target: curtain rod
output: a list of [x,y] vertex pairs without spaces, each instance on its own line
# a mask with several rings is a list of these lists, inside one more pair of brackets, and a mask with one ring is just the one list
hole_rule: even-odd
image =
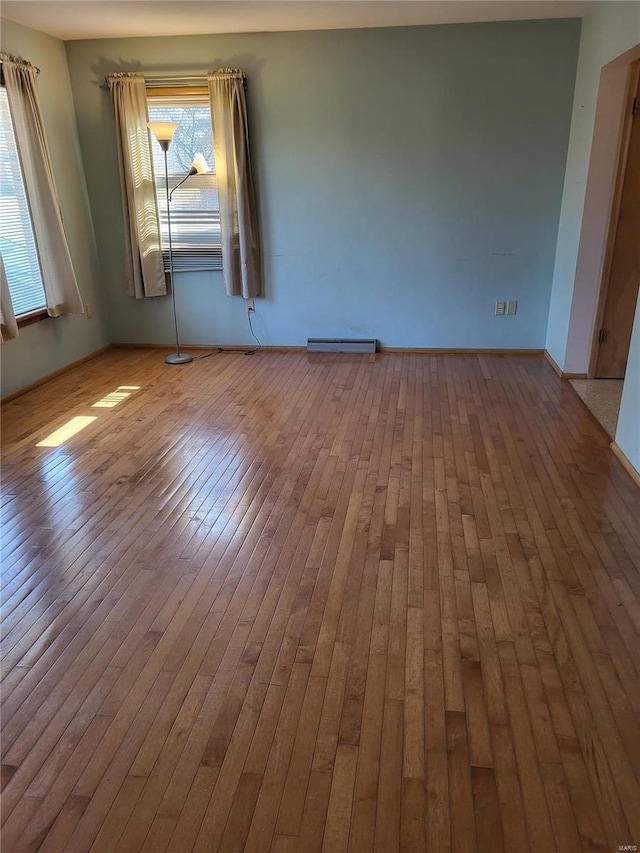
[[168,74],[165,72],[115,72],[105,76],[104,81],[100,84],[100,88],[109,89],[108,83],[109,77],[120,75],[124,77],[131,75],[138,74],[143,77],[148,87],[161,87],[175,85],[204,85],[207,81],[207,71],[197,70],[199,71],[188,71],[178,74]]
[[203,70],[181,72],[178,74],[168,74],[164,72],[147,71],[141,72],[116,72],[104,78],[104,82],[100,84],[100,88],[108,89],[108,81],[109,77],[118,75],[127,76],[131,74],[138,74],[144,78],[148,88],[177,86],[202,85],[206,85],[209,74],[219,72],[233,73],[241,75],[246,88],[246,74],[238,69],[221,68],[214,71],[201,71]]
[[4,52],[0,52],[0,62],[5,62],[3,61],[11,62],[17,65],[27,67],[33,69],[36,73],[40,74],[40,69],[34,65],[30,62],[21,58]]

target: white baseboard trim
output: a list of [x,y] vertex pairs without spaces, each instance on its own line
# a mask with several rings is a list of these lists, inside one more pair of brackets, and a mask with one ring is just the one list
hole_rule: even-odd
[[624,453],[614,440],[610,446],[613,453],[627,472],[636,485],[640,488],[640,472],[638,472]]
[[567,373],[563,371],[547,350],[544,350],[543,355],[554,371],[561,379],[587,379],[588,377],[587,373]]

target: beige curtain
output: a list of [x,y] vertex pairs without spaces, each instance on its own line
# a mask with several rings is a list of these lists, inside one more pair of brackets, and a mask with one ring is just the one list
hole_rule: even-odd
[[123,208],[127,293],[137,298],[161,296],[166,295],[167,290],[160,239],[158,210],[156,200],[148,126],[148,116],[145,81],[142,74],[124,74],[118,73],[106,78],[111,92],[115,116]]
[[44,131],[44,127],[37,87],[38,70],[33,65],[2,55],[2,75],[11,112],[37,248],[46,298],[48,314],[53,317],[69,313],[84,313],[83,303],[79,293],[65,234],[50,157]]
[[15,317],[2,257],[0,253],[0,334],[2,342],[18,337],[18,328]]
[[214,137],[216,171],[220,209],[223,268],[225,287],[228,295],[249,298],[261,295],[261,265],[258,227],[250,161],[246,104],[243,72],[226,69],[208,73],[208,81]]

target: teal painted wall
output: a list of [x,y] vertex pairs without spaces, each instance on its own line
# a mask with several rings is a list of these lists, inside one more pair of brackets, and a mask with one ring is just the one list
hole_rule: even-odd
[[[580,30],[579,20],[555,20],[386,29],[79,41],[65,44],[105,292],[115,342],[162,343],[172,340],[170,299],[134,300],[125,294],[122,271],[122,225],[113,119],[108,91],[98,87],[105,74],[117,70],[178,72],[227,66],[247,71],[251,139],[262,233],[266,296],[257,303],[256,331],[265,345],[304,345],[308,336],[375,337],[388,347],[544,347]],[[224,296],[220,274],[191,273],[175,277],[183,342],[202,343],[251,343],[243,301]],[[518,299],[518,315],[506,319],[493,316],[495,300]]]
[[83,301],[94,305],[94,319],[89,320],[84,315],[49,318],[20,330],[19,337],[2,345],[2,397],[22,388],[108,344],[110,336],[97,270],[96,254],[77,131],[64,45],[60,40],[3,19],[0,36],[1,50],[23,57],[41,69],[39,88],[45,125],[68,242]]

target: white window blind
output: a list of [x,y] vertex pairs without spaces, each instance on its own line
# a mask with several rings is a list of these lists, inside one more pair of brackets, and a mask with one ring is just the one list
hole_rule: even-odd
[[0,246],[15,317],[47,307],[38,256],[13,128],[5,86],[0,86]]
[[[192,95],[186,94],[156,95],[148,93],[149,121],[173,121],[179,124],[168,151],[169,191],[173,189],[187,176],[196,153],[202,153],[211,169],[208,173],[190,176],[173,194],[170,209],[174,272],[210,269],[222,270],[222,255],[218,196],[215,169],[212,127],[208,95]],[[164,153],[151,133],[153,163],[165,269],[169,270],[169,248],[165,176]]]

